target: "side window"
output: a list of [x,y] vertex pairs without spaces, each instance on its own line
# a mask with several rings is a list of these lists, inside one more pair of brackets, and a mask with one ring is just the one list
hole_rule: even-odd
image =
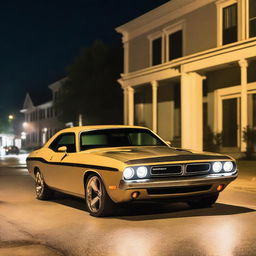
[[231,43],[236,42],[238,38],[238,25],[237,8],[237,4],[233,4],[223,9],[223,32],[222,30],[223,36],[223,45],[225,45]]
[[176,31],[176,32],[169,35],[169,56],[168,56],[170,61],[181,57],[183,56],[183,39],[182,30],[178,30],[180,31]]
[[249,0],[249,37],[255,37],[256,35],[256,1],[254,0]]
[[162,37],[160,37],[158,38],[153,40],[152,43],[152,66],[161,64],[162,62]]
[[75,134],[73,133],[65,133],[67,134],[62,134],[57,137],[50,145],[49,148],[56,152],[57,152],[58,148],[64,146],[68,147],[67,148],[67,152],[72,153],[72,152],[76,152],[75,138]]

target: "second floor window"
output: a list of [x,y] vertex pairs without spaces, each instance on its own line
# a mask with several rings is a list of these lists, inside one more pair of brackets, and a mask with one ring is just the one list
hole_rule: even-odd
[[235,42],[238,40],[238,23],[237,8],[237,4],[234,4],[227,7],[223,8],[223,45]]
[[182,30],[180,30],[176,32],[169,35],[169,46],[168,44],[169,50],[169,55],[168,57],[170,61],[181,57],[183,56],[183,41]]
[[162,63],[162,37],[160,37],[158,38],[153,40],[152,43],[152,65],[155,66],[153,65],[158,65]]
[[249,37],[255,37],[256,35],[256,0],[249,0]]

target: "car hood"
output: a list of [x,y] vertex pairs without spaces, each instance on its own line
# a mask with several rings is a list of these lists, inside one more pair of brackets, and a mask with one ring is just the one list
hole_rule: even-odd
[[212,153],[201,152],[197,152],[189,150],[184,150],[176,148],[170,148],[166,146],[143,146],[138,147],[128,147],[112,148],[108,148],[96,149],[90,150],[90,153],[107,157],[112,158],[118,160],[127,164],[141,164],[157,162],[165,162],[180,161],[203,160],[226,159],[230,159],[230,157],[223,155]]

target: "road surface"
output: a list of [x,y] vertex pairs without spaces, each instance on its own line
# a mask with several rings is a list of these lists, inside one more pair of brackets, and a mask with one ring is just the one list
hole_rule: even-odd
[[235,256],[256,256],[256,191],[254,185],[256,180],[251,173],[234,182],[232,186],[224,191],[219,198],[218,203],[207,209],[191,209],[184,203],[165,204],[155,203],[139,203],[130,205],[119,211],[117,216],[105,218],[93,218],[86,212],[83,200],[60,194],[52,201],[39,201],[35,199],[33,182],[24,166],[26,155],[21,155],[20,157],[10,156],[0,158],[0,256],[21,256],[25,255],[50,256],[60,255],[73,256],[104,256],[169,256],[173,255],[184,256],[188,255]]

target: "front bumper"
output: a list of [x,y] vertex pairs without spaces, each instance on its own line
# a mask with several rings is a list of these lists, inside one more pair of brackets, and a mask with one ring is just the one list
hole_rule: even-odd
[[137,180],[131,181],[126,181],[122,180],[120,183],[119,188],[123,190],[138,189],[158,188],[169,187],[178,186],[176,187],[195,186],[199,185],[218,184],[225,184],[225,185],[237,178],[237,172],[228,176],[222,175],[211,175],[199,177],[188,177],[184,178],[180,177],[179,178],[170,180],[170,179],[166,180],[160,179]]
[[[218,185],[223,185],[222,191],[228,184],[237,178],[237,171],[228,175],[215,175],[211,174],[206,176],[188,177],[182,177],[170,179],[157,179],[139,180],[127,181],[121,180],[121,181],[114,197],[113,198],[115,202],[125,202],[133,200],[132,199],[131,195],[134,191],[139,192],[139,197],[135,200],[144,200],[168,198],[172,198],[181,199],[187,197],[196,197],[207,194],[212,193],[221,192],[217,190]],[[169,188],[171,188],[172,192],[162,193],[150,193],[150,190],[158,191],[164,191]],[[209,187],[203,191],[199,189],[203,187]]]

